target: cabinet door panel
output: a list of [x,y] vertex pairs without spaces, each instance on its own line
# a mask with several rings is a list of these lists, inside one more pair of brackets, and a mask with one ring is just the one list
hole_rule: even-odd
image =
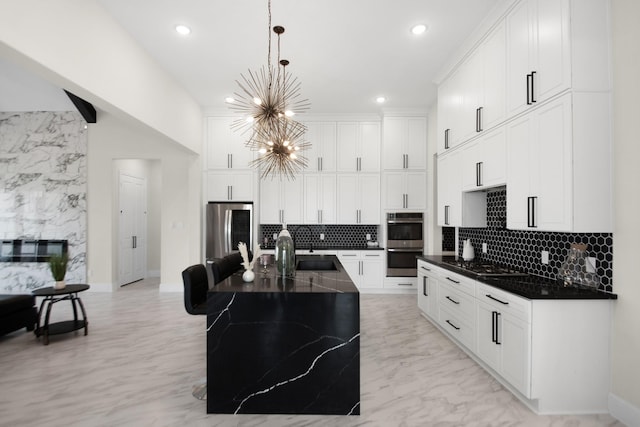
[[356,175],[341,175],[339,174],[337,178],[338,185],[337,198],[337,205],[338,209],[337,218],[339,224],[357,224],[357,211],[359,208],[359,200],[360,196],[358,192],[358,180]]
[[484,303],[477,303],[477,343],[476,354],[488,365],[496,371],[500,371],[500,363],[501,349],[500,345],[496,344],[496,323],[497,319],[494,308]]
[[507,114],[515,114],[521,111],[527,107],[527,76],[531,71],[531,65],[532,61],[530,54],[532,50],[531,43],[531,39],[533,15],[534,8],[530,5],[531,1],[520,1],[506,18],[507,46]]
[[407,145],[406,149],[407,157],[407,168],[414,170],[421,170],[426,168],[427,127],[426,118],[422,117],[410,118],[407,121]]
[[383,125],[384,129],[383,150],[383,165],[384,169],[403,169],[405,166],[404,161],[406,152],[405,147],[408,136],[408,130],[406,124],[406,119],[400,118],[385,118]]
[[422,172],[406,172],[406,183],[405,185],[408,205],[407,206],[408,209],[426,209],[426,197],[427,193],[426,186],[426,173]]
[[530,139],[532,138],[533,126],[533,118],[529,115],[509,124],[507,128],[507,174],[508,178],[507,191],[507,227],[510,229],[527,229],[527,215],[528,211],[527,198],[533,196],[530,191],[530,178],[533,171],[530,170]]
[[528,398],[531,397],[530,387],[531,377],[531,350],[530,343],[531,339],[530,324],[524,322],[508,315],[502,315],[500,328],[502,347],[502,367],[501,372],[505,379],[511,383],[515,388]]
[[280,180],[264,179],[260,181],[260,223],[267,224],[280,224],[282,220],[280,213],[281,209],[280,192]]
[[362,257],[362,269],[361,284],[363,288],[383,288],[383,269],[382,254],[370,254],[364,253]]
[[342,122],[337,124],[337,144],[340,148],[340,155],[337,160],[337,170],[343,172],[353,172],[357,171],[358,155],[358,124],[351,122]]
[[360,221],[361,224],[380,224],[380,178],[379,174],[368,174],[360,176],[360,186],[359,191],[361,216]]
[[365,122],[360,124],[360,143],[359,152],[361,160],[361,172],[380,172],[380,127],[379,123],[371,122]]
[[404,208],[403,204],[405,192],[404,175],[402,172],[385,172],[384,175],[385,208],[398,210]]

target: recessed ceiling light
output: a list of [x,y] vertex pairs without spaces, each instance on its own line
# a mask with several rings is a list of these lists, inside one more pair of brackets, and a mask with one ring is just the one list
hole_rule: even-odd
[[417,35],[423,34],[427,30],[427,26],[424,24],[420,24],[413,26],[411,29],[412,34]]
[[175,30],[178,33],[182,35],[188,35],[191,33],[191,29],[188,26],[180,24],[181,25],[176,25]]
[[378,96],[377,98],[376,96],[376,102],[380,104],[384,103],[385,101],[386,103],[386,97],[382,96]]

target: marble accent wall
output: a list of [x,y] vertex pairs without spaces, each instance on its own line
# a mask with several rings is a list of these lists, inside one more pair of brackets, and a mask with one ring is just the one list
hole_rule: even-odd
[[[65,280],[69,283],[86,283],[87,191],[87,138],[86,123],[78,112],[0,112],[0,239],[66,239],[69,243],[70,262]],[[47,263],[0,263],[0,293],[29,292],[35,288],[52,285],[53,281]]]

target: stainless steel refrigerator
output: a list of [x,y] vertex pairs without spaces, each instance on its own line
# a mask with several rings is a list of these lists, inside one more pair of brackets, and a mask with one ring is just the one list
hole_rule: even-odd
[[206,257],[207,261],[211,261],[222,258],[231,253],[239,251],[237,247],[239,242],[244,242],[249,250],[253,250],[253,202],[239,202],[235,203],[221,202],[208,202],[206,210]]

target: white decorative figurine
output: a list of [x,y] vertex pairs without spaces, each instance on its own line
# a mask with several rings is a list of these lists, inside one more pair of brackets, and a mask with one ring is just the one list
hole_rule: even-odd
[[256,260],[260,257],[261,253],[261,249],[259,243],[254,250],[253,258],[249,262],[248,256],[248,252],[245,243],[239,241],[238,245],[238,249],[240,253],[243,260],[242,264],[246,270],[243,274],[242,277],[245,282],[251,282],[255,279],[255,274],[253,271],[253,267]]

